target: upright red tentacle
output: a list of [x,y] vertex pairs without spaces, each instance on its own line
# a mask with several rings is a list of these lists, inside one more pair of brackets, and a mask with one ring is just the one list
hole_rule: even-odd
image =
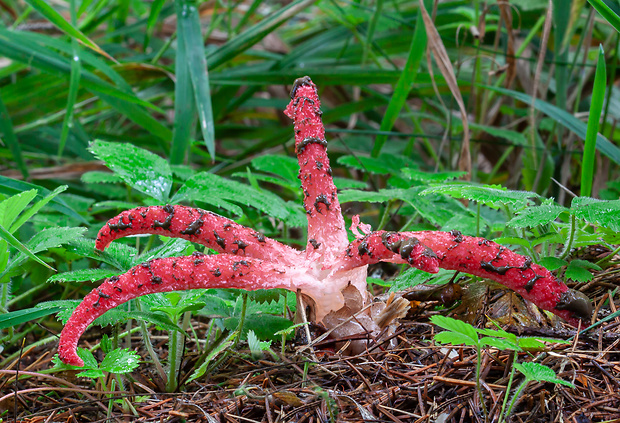
[[112,241],[126,236],[138,234],[155,234],[186,239],[206,246],[219,252],[263,259],[276,260],[281,262],[294,263],[299,259],[300,254],[297,250],[266,237],[260,233],[209,211],[177,205],[168,205],[164,206],[140,207],[122,212],[117,216],[111,219],[107,223],[99,232],[96,242],[96,248],[103,251]]
[[545,268],[533,263],[530,258],[520,255],[503,246],[483,238],[464,236],[458,231],[444,232],[431,231],[413,232],[393,232],[377,231],[352,242],[346,249],[341,261],[340,270],[348,270],[364,264],[369,264],[385,261],[397,263],[408,263],[413,266],[423,268],[433,261],[429,259],[431,249],[440,268],[455,270],[496,281],[518,293],[538,306],[563,318],[571,324],[576,326],[580,318],[589,319],[592,312],[591,303],[581,293],[571,290]]
[[342,250],[348,243],[347,236],[335,185],[333,183],[331,167],[326,152],[326,141],[321,117],[320,102],[315,84],[307,77],[296,79],[291,94],[292,100],[284,112],[294,120],[295,140],[295,146],[300,168],[299,176],[304,196],[303,204],[308,218],[308,239],[307,252],[310,256],[316,251],[326,258],[334,257],[337,251]]
[[83,366],[83,361],[77,356],[76,349],[79,339],[88,326],[97,318],[109,310],[132,299],[146,294],[202,288],[237,288],[249,290],[279,288],[294,290],[292,279],[284,275],[285,271],[268,262],[225,254],[219,255],[195,254],[191,256],[158,259],[136,266],[123,275],[111,277],[88,294],[73,313],[61,332],[58,350],[62,361],[70,365]]

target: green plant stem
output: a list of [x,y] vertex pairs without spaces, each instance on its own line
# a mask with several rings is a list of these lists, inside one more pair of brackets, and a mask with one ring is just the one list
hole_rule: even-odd
[[[508,416],[504,413],[509,400],[510,391],[516,370],[516,368],[513,364],[510,374],[508,382],[506,386],[506,391],[499,418],[498,423],[503,423],[504,418]],[[516,362],[518,356],[518,352],[514,351],[512,363]]]
[[175,392],[178,386],[177,373],[177,366],[180,364],[178,354],[177,345],[179,341],[179,336],[178,331],[172,331],[170,334],[170,341],[168,345],[169,350],[168,353],[169,357],[168,364],[168,370],[166,387],[166,391],[170,393]]
[[506,416],[510,416],[513,408],[522,393],[522,392],[526,386],[529,382],[529,379],[526,378],[519,386],[516,391],[511,400],[509,406],[507,411],[506,409]]
[[[153,363],[163,381],[167,385],[168,381],[166,373],[160,361],[158,356],[155,352],[153,348],[148,329],[144,321],[140,320],[139,327],[141,331],[144,341],[145,346],[149,355],[153,361]],[[135,299],[135,303],[137,311],[142,311],[141,303],[139,299]]]
[[569,228],[569,238],[565,244],[564,249],[561,253],[559,259],[566,259],[570,252],[574,241],[576,229],[576,218],[572,213],[570,217]]

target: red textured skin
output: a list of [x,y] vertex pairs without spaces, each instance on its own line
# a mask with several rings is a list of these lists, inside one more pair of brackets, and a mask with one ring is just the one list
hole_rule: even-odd
[[[228,253],[262,259],[276,260],[293,263],[298,260],[300,254],[297,250],[264,236],[256,231],[209,211],[177,205],[173,206],[163,206],[141,207],[125,211],[111,219],[107,223],[99,232],[96,242],[96,248],[103,251],[112,241],[124,237],[137,234],[153,234],[181,238],[204,245],[221,253]],[[128,227],[115,229],[119,223]],[[194,234],[182,234],[189,230]],[[168,218],[169,226],[161,227],[166,224]],[[199,219],[204,222],[199,225]],[[193,223],[195,231],[192,230]]]
[[[496,243],[482,238],[464,236],[457,232],[423,231],[419,232],[389,232],[388,242],[395,242],[415,238],[436,254],[439,268],[458,271],[493,280],[516,292],[536,305],[561,317],[574,326],[578,325],[579,321],[572,312],[555,308],[562,294],[567,291],[568,287],[542,266],[532,263],[530,259]],[[372,264],[384,261],[399,263],[408,263],[401,255],[386,248],[384,242],[386,231],[377,231],[352,242],[342,258],[344,264],[342,270],[354,268],[364,264]],[[416,261],[418,256],[422,250],[418,249],[412,255]],[[432,272],[432,264],[426,269],[422,266],[413,266]],[[365,253],[360,253],[359,247],[362,242],[368,246],[361,250]],[[526,289],[529,281],[532,286]]]
[[239,288],[249,290],[269,288],[278,288],[291,289],[286,278],[281,277],[285,270],[276,268],[273,264],[254,259],[247,259],[226,254],[218,255],[202,255],[156,259],[133,268],[122,276],[110,278],[88,294],[73,313],[61,332],[61,341],[58,348],[59,356],[64,363],[77,366],[83,366],[83,362],[76,353],[77,344],[81,335],[92,322],[107,311],[134,298],[151,293],[175,291],[203,288]]
[[[295,83],[292,94],[292,99],[284,113],[294,120],[295,144],[300,168],[299,177],[304,195],[303,203],[308,219],[308,238],[307,253],[320,252],[323,256],[334,257],[334,253],[325,247],[339,251],[348,244],[348,240],[335,185],[334,185],[329,161],[326,151],[324,129],[321,118],[320,103],[316,87],[308,78],[300,78]],[[310,139],[319,140],[323,143],[306,143]]]

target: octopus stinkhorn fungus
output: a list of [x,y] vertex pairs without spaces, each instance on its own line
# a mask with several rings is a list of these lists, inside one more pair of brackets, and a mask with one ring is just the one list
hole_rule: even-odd
[[99,232],[95,248],[103,250],[114,240],[131,234],[156,234],[187,239],[218,251],[217,255],[195,254],[191,256],[156,259],[132,268],[125,274],[109,278],[85,297],[62,330],[59,346],[59,357],[67,364],[82,366],[83,362],[76,353],[77,342],[90,323],[108,310],[139,296],[152,293],[200,288],[240,288],[248,290],[278,288],[301,292],[310,305],[312,319],[329,327],[340,326],[348,313],[363,312],[349,323],[348,333],[376,334],[381,324],[376,312],[364,307],[371,299],[366,287],[367,265],[383,261],[407,264],[431,273],[441,268],[455,270],[494,280],[517,292],[543,309],[551,311],[575,326],[580,318],[589,319],[592,309],[586,295],[571,290],[544,268],[504,247],[485,239],[465,236],[457,231],[392,232],[380,231],[372,232],[354,216],[352,230],[358,234],[357,239],[349,243],[327,154],[317,88],[308,76],[295,81],[285,113],[294,121],[295,145],[300,168],[299,176],[304,196],[303,204],[308,220],[308,238],[306,251],[298,251],[228,219],[207,211],[178,205],[142,207],[126,211],[109,221]]

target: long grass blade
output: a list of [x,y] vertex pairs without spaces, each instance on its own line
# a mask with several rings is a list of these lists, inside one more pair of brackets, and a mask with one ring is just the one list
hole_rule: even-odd
[[[576,134],[580,139],[585,140],[587,131],[587,127],[585,123],[581,121],[569,113],[547,102],[540,99],[536,99],[532,102],[532,97],[524,93],[493,86],[479,85],[483,88],[491,90],[509,96],[527,104],[532,105],[539,111],[553,119],[558,123]],[[609,158],[615,163],[620,164],[620,149],[599,133],[596,136],[596,147],[601,153]]]
[[11,118],[1,96],[0,97],[0,135],[4,144],[8,146],[19,169],[25,179],[29,178],[29,173],[23,158],[19,142],[15,134]]
[[620,32],[620,17],[602,0],[588,0],[591,6],[610,24],[616,29],[616,31]]
[[183,31],[177,31],[177,46],[175,64],[175,83],[174,124],[173,137],[170,155],[170,164],[182,164],[187,155],[190,145],[192,131],[195,123],[195,103],[193,90],[188,63],[186,48]]
[[66,34],[78,40],[88,47],[111,60],[115,62],[115,60],[78,29],[65,20],[63,16],[44,0],[26,0],[27,3],[62,31]]
[[[402,71],[381,123],[380,131],[390,131],[397,119],[400,112],[406,101],[412,85],[417,76],[419,68],[427,46],[427,39],[426,32],[421,13],[419,9],[418,14],[417,22],[408,56],[407,61]],[[373,147],[372,154],[373,157],[378,157],[387,139],[387,134],[382,134],[377,136]]]
[[151,5],[151,9],[148,17],[143,48],[146,52],[154,31],[156,23],[157,24],[160,13],[165,3],[165,0],[154,0]]
[[582,164],[581,168],[582,172],[581,177],[581,196],[591,196],[594,173],[596,143],[599,127],[600,120],[604,102],[606,86],[606,67],[603,46],[599,46],[599,52],[595,74],[594,82],[586,133]]
[[29,249],[16,238],[7,230],[0,224],[0,238],[4,239],[7,243],[28,257],[37,262],[48,268],[48,269],[55,270],[41,259],[38,257]]
[[[77,98],[79,88],[81,69],[80,49],[78,43],[74,37],[71,41],[72,47],[71,68],[70,77],[69,94],[67,100],[66,111],[62,126],[58,149],[58,156],[61,157],[63,152],[70,128],[73,127],[74,112],[74,108]],[[70,3],[72,24],[75,25],[77,20],[75,0],[71,0]]]
[[177,0],[177,15],[178,29],[182,36],[188,61],[189,72],[191,79],[200,126],[205,144],[212,159],[215,159],[215,142],[214,123],[207,65],[201,33],[200,26],[200,20],[197,8],[194,3],[187,0]]

